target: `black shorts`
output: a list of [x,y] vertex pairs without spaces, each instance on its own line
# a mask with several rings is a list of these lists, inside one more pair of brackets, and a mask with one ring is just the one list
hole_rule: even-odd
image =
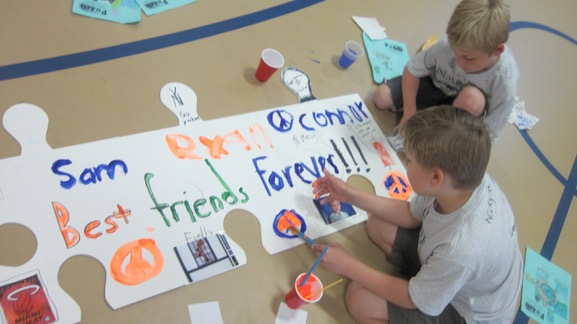
[[[415,276],[420,269],[421,265],[418,254],[418,244],[420,229],[406,229],[399,227],[397,231],[392,253],[392,263],[398,267],[401,275],[407,279]],[[439,324],[451,323],[465,324],[465,320],[450,304],[437,316],[431,316],[424,313],[417,309],[407,309],[396,305],[388,301],[387,304],[390,324],[403,323],[411,324],[414,323]]]
[[[451,105],[457,96],[449,96],[436,87],[431,78],[427,76],[419,79],[419,86],[416,99],[417,110],[420,110],[434,106],[441,105]],[[386,84],[389,88],[394,106],[393,111],[401,112],[404,105],[402,94],[402,76],[400,76],[386,81]],[[488,102],[486,94],[481,90],[479,89],[485,97],[485,107],[482,115],[485,116],[488,111]]]
[[422,323],[427,324],[466,324],[464,319],[450,304],[444,309],[442,313],[437,316],[432,316],[425,314],[417,309],[408,309],[400,307],[392,303],[388,302],[387,304],[389,316],[389,323],[394,324],[402,323],[405,324],[418,324]]

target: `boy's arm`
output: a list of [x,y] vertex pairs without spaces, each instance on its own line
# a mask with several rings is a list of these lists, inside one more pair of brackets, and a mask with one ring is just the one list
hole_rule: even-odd
[[395,225],[407,228],[418,228],[422,223],[411,214],[409,202],[379,196],[356,188],[346,183],[342,180],[334,176],[326,169],[324,171],[325,176],[315,181],[313,193],[317,199],[324,196],[320,201],[321,205],[332,200],[337,200],[350,203],[368,212],[373,216]]
[[499,57],[498,68],[495,72],[497,74],[491,83],[491,87],[488,92],[489,100],[489,108],[485,120],[490,130],[493,144],[500,136],[507,123],[510,114],[516,103],[516,93],[520,77],[520,73],[518,67],[512,54],[507,46],[506,49]]
[[410,117],[416,113],[417,109],[416,104],[416,100],[420,79],[416,77],[405,67],[403,72],[402,81],[403,112],[403,116],[400,122],[399,126],[403,125]]
[[421,226],[421,222],[413,216],[410,210],[410,203],[406,201],[378,196],[350,186],[349,191],[349,202],[354,205],[366,211],[373,216],[392,224],[406,228],[416,228]]
[[[322,264],[327,270],[347,277],[363,286],[378,296],[399,306],[406,308],[416,308],[409,294],[407,280],[392,276],[378,271],[358,260],[351,255],[338,243],[331,243],[322,260]],[[326,245],[316,244],[311,247],[320,253]]]

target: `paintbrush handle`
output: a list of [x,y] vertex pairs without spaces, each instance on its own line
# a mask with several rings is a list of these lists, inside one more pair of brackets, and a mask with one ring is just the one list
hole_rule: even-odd
[[297,235],[304,240],[309,244],[312,245],[317,243],[311,239],[307,236],[302,233],[292,226],[288,229],[292,232]]
[[301,281],[300,286],[301,287],[305,286],[304,285],[308,280],[312,272],[313,272],[320,262],[322,258],[326,252],[328,248],[328,246],[326,246],[315,262],[311,268],[307,273],[303,280]]

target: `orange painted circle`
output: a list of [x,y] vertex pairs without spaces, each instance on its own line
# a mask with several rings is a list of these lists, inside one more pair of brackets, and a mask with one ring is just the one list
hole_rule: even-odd
[[[125,244],[118,249],[111,260],[110,270],[114,279],[118,282],[127,285],[137,285],[146,281],[156,276],[161,272],[164,263],[163,256],[160,250],[156,245],[154,240],[150,239],[140,239]],[[154,259],[152,264],[147,260],[142,258],[142,248],[150,252]],[[127,257],[131,258],[123,269],[124,261]]]

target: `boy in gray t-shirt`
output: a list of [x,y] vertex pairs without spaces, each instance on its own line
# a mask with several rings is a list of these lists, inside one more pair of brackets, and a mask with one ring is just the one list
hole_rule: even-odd
[[422,312],[429,314],[440,314],[448,303],[470,323],[510,323],[517,306],[516,302],[522,279],[522,260],[518,245],[514,216],[506,198],[496,183],[489,175],[485,175],[481,184],[461,208],[450,214],[441,214],[435,208],[435,198],[419,196],[411,202],[410,209],[413,216],[422,221],[418,250],[419,260],[423,265],[415,276],[409,279],[409,292],[413,301]]
[[402,77],[386,80],[375,91],[373,99],[377,108],[386,110],[403,111],[400,126],[418,110],[436,105],[449,104],[466,110],[476,116],[484,118],[491,132],[491,136],[493,143],[499,138],[515,103],[515,96],[520,77],[519,70],[512,52],[505,44],[508,39],[510,26],[510,16],[508,8],[501,0],[463,0],[456,8],[452,15],[447,28],[447,37],[412,58],[405,68]]
[[[405,323],[510,323],[514,317],[520,293],[523,265],[519,248],[514,216],[505,196],[496,183],[486,172],[491,150],[491,141],[487,125],[467,111],[449,106],[439,106],[420,111],[411,117],[400,129],[405,138],[406,167],[408,179],[417,196],[410,202],[377,196],[353,187],[325,171],[325,176],[315,182],[313,191],[321,203],[333,200],[350,203],[370,213],[367,228],[369,237],[399,269],[401,276],[395,276],[381,272],[368,266],[351,255],[338,243],[330,243],[321,263],[328,270],[351,279],[345,298],[347,310],[358,323],[378,322]],[[311,247],[320,254],[326,245],[316,244]]]

